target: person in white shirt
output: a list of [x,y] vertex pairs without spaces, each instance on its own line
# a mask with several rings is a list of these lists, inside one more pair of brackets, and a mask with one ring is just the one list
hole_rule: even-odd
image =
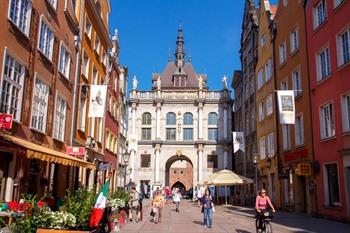
[[176,188],[174,193],[173,196],[173,202],[175,203],[176,207],[176,212],[179,212],[179,207],[181,199],[181,194],[178,188]]
[[200,201],[203,195],[203,193],[201,187],[198,187],[197,194],[198,206],[202,206],[201,205]]

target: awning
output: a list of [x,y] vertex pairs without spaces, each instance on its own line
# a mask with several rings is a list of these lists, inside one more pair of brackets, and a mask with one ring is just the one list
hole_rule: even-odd
[[61,164],[66,166],[70,166],[81,167],[95,170],[96,166],[93,164],[82,160],[61,152],[42,146],[10,135],[0,133],[0,136],[5,140],[9,142],[17,145],[26,148],[26,154],[27,158],[40,160],[55,163]]
[[211,175],[211,179],[213,184],[216,186],[228,186],[253,183],[255,182],[251,179],[241,176],[237,174],[232,171],[228,170],[222,170],[220,171],[215,173]]

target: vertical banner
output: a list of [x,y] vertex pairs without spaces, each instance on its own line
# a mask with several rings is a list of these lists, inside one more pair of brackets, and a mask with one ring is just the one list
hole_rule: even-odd
[[106,100],[107,94],[107,85],[91,85],[90,94],[90,99],[89,112],[88,117],[104,118]]
[[240,151],[245,152],[245,147],[244,136],[244,132],[232,132],[233,136],[233,149],[235,154],[238,150],[242,150]]
[[130,153],[133,149],[136,153],[137,152],[138,144],[138,135],[136,134],[129,134],[129,141],[128,148]]
[[278,105],[279,112],[280,124],[295,124],[295,111],[294,94],[294,90],[279,90],[281,91],[277,91]]

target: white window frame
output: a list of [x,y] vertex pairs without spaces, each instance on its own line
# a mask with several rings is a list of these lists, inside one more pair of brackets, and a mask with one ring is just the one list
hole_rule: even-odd
[[[98,33],[95,33],[94,48],[94,50],[98,53],[96,54],[100,54],[100,50],[101,44],[100,40],[97,34]],[[98,43],[98,44],[95,43],[99,42]]]
[[[59,94],[56,94],[55,107],[54,125],[53,129],[53,133],[52,137],[58,140],[63,142],[65,138],[65,130],[67,115],[67,101],[63,98],[61,94],[57,93]],[[62,113],[58,108],[59,104],[59,103],[59,101],[64,101],[64,109]],[[58,119],[56,118],[60,117],[63,118],[63,124],[57,123]]]
[[[88,80],[89,75],[89,71],[90,59],[85,50],[83,50],[82,63],[82,73]],[[85,65],[85,58],[87,58],[87,62]]]
[[268,116],[272,115],[274,111],[273,110],[273,95],[271,94],[269,94],[266,99],[266,116]]
[[263,48],[266,44],[266,36],[264,33],[261,37],[261,45]]
[[263,69],[260,69],[258,72],[258,76],[257,74],[258,78],[258,89],[261,89],[264,84],[264,80]]
[[288,80],[286,77],[285,80],[281,81],[280,85],[280,89],[283,90],[288,90]]
[[59,0],[47,0],[47,1],[56,11],[57,7],[57,1]]
[[343,0],[335,0],[333,1],[334,7],[333,8],[335,9],[345,1]]
[[[88,94],[87,86],[85,86],[86,90],[85,99],[85,101],[82,107],[82,89],[80,91],[79,102],[78,122],[78,129],[83,132],[85,132],[86,126],[87,107],[88,98]],[[80,87],[82,88],[82,86]]]
[[[49,102],[48,104],[50,86],[40,79],[36,73],[33,85],[33,91],[32,102],[31,113],[30,128],[43,133],[46,133],[47,125],[48,108]],[[39,105],[41,102],[41,104],[46,103],[43,110],[37,109],[37,114],[39,113],[44,114],[40,117],[44,118],[42,119],[43,123],[42,121],[43,130],[39,128],[39,118],[37,121],[37,125],[32,125],[34,124],[33,120],[34,114],[34,101],[38,101]],[[42,91],[41,93],[42,89],[39,90],[39,96],[36,96],[36,82],[38,79],[41,83],[41,85],[46,86],[47,90],[46,96]],[[43,99],[41,95],[45,95]],[[37,115],[38,119],[40,116],[41,115]]]
[[265,136],[264,136],[260,138],[259,141],[259,150],[260,160],[262,160],[266,158],[266,143]]
[[350,93],[348,93],[346,94],[341,96],[341,102],[342,114],[343,132],[350,132]]
[[[334,112],[334,106],[333,102],[328,102],[320,107],[320,124],[321,136],[321,140],[333,137],[336,135]],[[331,110],[331,112],[329,112],[330,116],[330,122],[328,123],[324,121],[326,120],[324,114],[328,114],[323,111],[326,111],[326,108],[329,108],[328,112],[329,111]],[[330,131],[332,132],[327,132]]]
[[299,48],[299,37],[298,28],[295,28],[294,30],[290,32],[290,52],[293,53]]
[[296,68],[292,73],[292,79],[293,89],[295,94],[295,98],[301,95],[302,93],[302,84],[301,77],[302,79],[301,74],[300,67]]
[[[302,113],[298,115],[297,115],[295,119],[295,145],[298,146],[304,145],[305,141],[304,132],[304,122],[303,115]],[[299,123],[298,118],[299,120],[300,118],[300,126]]]
[[290,125],[284,124],[283,123],[282,128],[283,145],[283,150],[287,150],[291,149],[291,134]]
[[[337,51],[338,63],[338,67],[339,67],[350,62],[350,27],[348,27],[337,35]],[[346,34],[347,40],[345,43],[346,43],[347,51],[344,51],[343,40],[342,36]]]
[[261,101],[259,104],[259,122],[263,121],[265,118],[265,114],[266,116],[265,111],[265,101]]
[[269,59],[268,60],[265,65],[265,80],[266,82],[270,80],[272,77],[272,62],[271,58]]
[[[59,55],[58,70],[68,81],[70,78],[70,68],[71,58],[71,54],[66,45],[61,41],[60,46]],[[66,60],[67,58],[68,55],[68,61]],[[63,59],[64,61],[61,60]]]
[[281,65],[285,63],[287,59],[287,53],[286,42],[284,41],[280,43],[279,48],[279,64]]
[[[21,121],[22,106],[24,87],[25,71],[26,69],[22,62],[20,62],[14,55],[13,57],[10,51],[9,52],[7,47],[5,47],[4,51],[2,69],[1,78],[2,76],[0,91],[0,96],[1,106],[3,105],[2,92],[3,92],[4,82],[8,82],[6,83],[12,87],[10,89],[11,93],[6,102],[7,108],[2,112],[9,114],[13,114],[13,120],[17,122]],[[13,69],[17,66],[19,67],[20,65],[20,73],[17,78],[19,79],[19,82],[14,81],[14,76],[15,72],[12,71],[11,76],[12,77],[5,77],[4,71],[5,73],[6,58],[7,56],[11,59],[13,60],[13,65],[15,65],[11,68]],[[18,94],[17,98],[18,100],[16,109],[15,110],[11,103],[12,97],[13,96],[14,96],[13,90],[15,90],[12,88],[16,88],[18,90]],[[14,109],[16,113],[14,115],[12,109]]]
[[[317,80],[318,82],[323,80],[330,76],[331,74],[331,64],[329,47],[327,46],[318,51],[316,55],[316,59],[317,75]],[[322,60],[322,54],[324,54],[323,56],[325,56],[324,61],[322,61]],[[325,73],[323,75],[323,69]]]
[[[9,0],[8,19],[12,22],[27,36],[29,36],[31,21],[32,3],[32,1],[30,0]],[[15,14],[17,18],[18,19],[12,19],[11,16],[11,6],[13,5],[12,2],[15,2],[15,5],[16,5],[20,7],[19,11],[23,11],[22,6],[23,6],[22,1],[26,1],[28,5],[28,8],[26,13],[22,15],[27,19],[23,20],[26,21],[21,25],[22,20],[19,19],[21,18],[17,15],[19,14],[20,15],[22,14],[20,13]],[[16,6],[15,7],[15,9],[19,9]]]
[[97,129],[98,127],[97,131],[98,135],[97,136],[97,141],[101,143],[102,143],[103,137],[103,118],[97,118]]
[[[313,8],[313,22],[314,30],[318,28],[321,25],[327,20],[327,8],[326,1],[324,0],[320,0]],[[318,7],[322,4],[323,4],[324,14],[320,14],[318,11],[319,8]],[[322,17],[318,17],[321,15],[323,15]]]
[[[92,35],[93,28],[92,25],[91,21],[88,16],[87,14],[85,18],[84,32],[88,37],[89,38],[91,39]],[[87,27],[89,24],[90,28],[88,29]]]
[[275,154],[275,137],[273,132],[267,135],[267,153],[268,157],[273,157]]
[[[55,33],[53,29],[43,15],[41,15],[40,20],[39,29],[38,42],[37,47],[39,51],[51,61],[52,61],[53,55],[54,43],[55,37]],[[46,38],[47,34],[47,32],[43,32],[45,33],[45,37],[43,42],[44,46],[43,48],[40,48],[41,42],[40,38],[42,37],[41,32],[43,24],[45,24],[47,28],[51,33],[52,31],[52,37],[50,40],[49,44],[49,48],[46,48],[45,44],[47,44],[46,40],[49,38]],[[46,50],[48,51],[43,51]]]

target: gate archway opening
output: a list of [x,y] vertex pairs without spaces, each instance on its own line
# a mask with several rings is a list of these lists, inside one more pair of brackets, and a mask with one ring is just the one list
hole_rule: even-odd
[[193,180],[194,174],[193,163],[188,157],[184,155],[176,155],[169,158],[165,165],[165,171],[166,169],[165,178],[165,186],[169,186],[170,188],[177,187],[178,187],[185,192],[186,192],[193,187]]

